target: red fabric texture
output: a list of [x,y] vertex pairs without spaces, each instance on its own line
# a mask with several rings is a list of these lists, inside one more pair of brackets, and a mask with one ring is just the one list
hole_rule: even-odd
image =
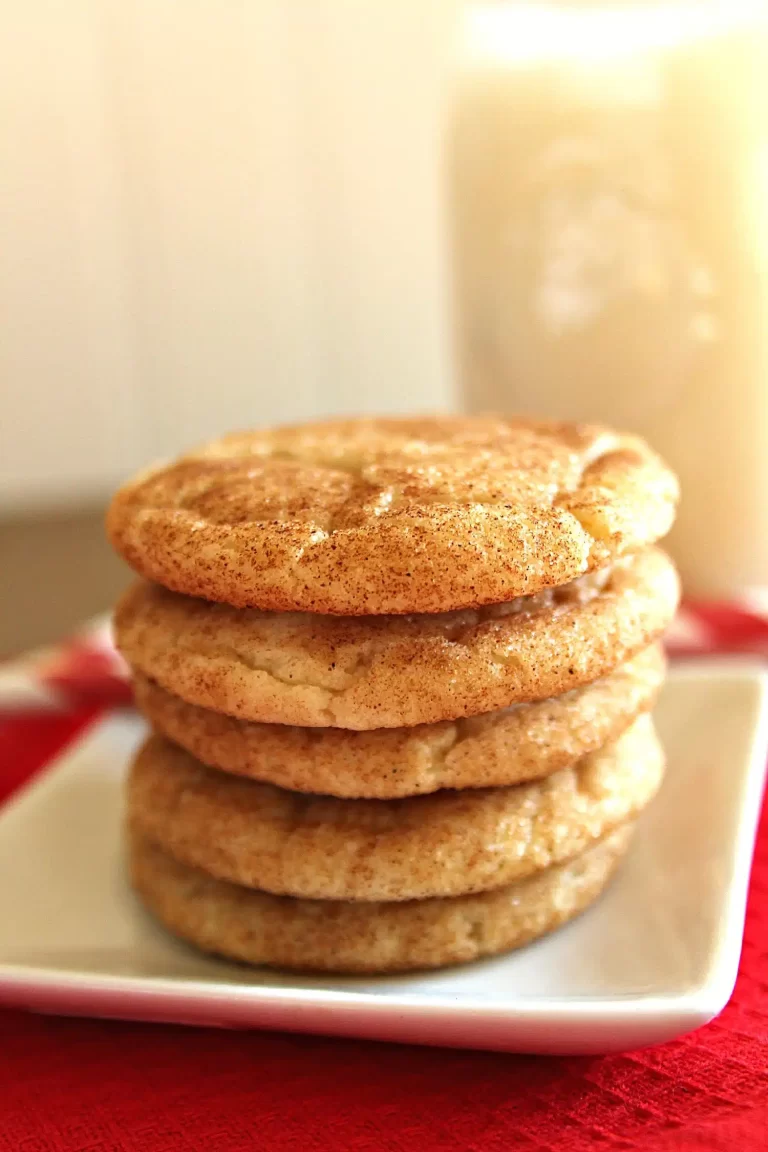
[[[252,1150],[370,1150],[398,1152],[459,1149],[475,1152],[618,1150],[651,1149],[666,1152],[768,1148],[768,816],[764,812],[756,850],[741,967],[734,998],[718,1020],[689,1036],[657,1048],[602,1058],[547,1058],[421,1048],[338,1039],[44,1017],[13,1010],[0,1010],[0,1152],[244,1152]],[[9,795],[99,714],[95,705],[81,705],[72,713],[0,717],[0,796]]]
[[73,707],[91,703],[119,706],[129,703],[131,699],[131,689],[128,682],[115,675],[113,654],[79,639],[70,643],[46,666],[40,670],[40,681],[58,694],[59,698]]
[[74,710],[66,713],[40,713],[28,712],[17,715],[0,715],[0,802],[7,800],[13,792],[54,759],[88,724],[100,716],[104,709],[99,705],[81,705]]

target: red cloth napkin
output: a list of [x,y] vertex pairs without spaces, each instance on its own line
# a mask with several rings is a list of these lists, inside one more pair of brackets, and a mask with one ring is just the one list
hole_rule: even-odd
[[[745,1152],[768,1148],[768,818],[764,813],[758,837],[740,972],[734,997],[719,1019],[692,1035],[657,1048],[601,1058],[548,1058],[432,1049],[325,1038],[42,1017],[12,1010],[0,1010],[0,1152],[251,1152],[257,1150],[420,1152],[455,1149],[467,1152],[581,1152],[586,1149]],[[106,709],[127,696],[123,673],[100,628],[68,647],[25,664],[28,693],[19,690],[19,671],[5,678],[14,688],[14,705],[3,710],[3,679],[0,675],[0,798],[11,793]],[[768,623],[735,607],[689,606],[672,630],[672,649],[690,652],[718,650],[768,653]]]

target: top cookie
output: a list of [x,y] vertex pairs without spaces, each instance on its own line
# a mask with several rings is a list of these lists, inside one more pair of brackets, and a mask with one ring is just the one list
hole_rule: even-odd
[[673,521],[678,492],[675,476],[641,439],[599,427],[492,417],[446,416],[335,421],[230,435],[169,464],[143,473],[116,493],[107,516],[107,530],[116,549],[139,573],[175,591],[239,607],[349,615],[442,612],[500,602],[567,582],[665,534]]

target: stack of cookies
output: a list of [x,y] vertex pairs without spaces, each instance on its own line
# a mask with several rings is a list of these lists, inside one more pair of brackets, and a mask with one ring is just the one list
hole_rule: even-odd
[[516,947],[557,927],[595,900],[628,848],[635,819],[660,787],[664,759],[648,715],[665,673],[659,637],[675,611],[679,586],[671,561],[653,543],[670,528],[677,500],[676,478],[642,440],[596,427],[494,418],[444,417],[342,421],[230,436],[137,478],[118,492],[108,513],[108,531],[116,549],[143,576],[116,608],[116,643],[133,669],[137,703],[154,730],[133,763],[127,789],[131,879],[142,900],[171,931],[210,952],[257,964],[336,971],[392,971],[453,964]]

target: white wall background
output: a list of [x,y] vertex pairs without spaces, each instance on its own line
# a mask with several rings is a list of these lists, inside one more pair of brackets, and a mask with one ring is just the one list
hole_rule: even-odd
[[126,473],[148,461],[232,427],[347,411],[389,411],[447,407],[452,402],[442,148],[454,7],[443,0],[390,0],[372,5],[354,0],[58,0],[0,0],[0,512],[101,497]]

